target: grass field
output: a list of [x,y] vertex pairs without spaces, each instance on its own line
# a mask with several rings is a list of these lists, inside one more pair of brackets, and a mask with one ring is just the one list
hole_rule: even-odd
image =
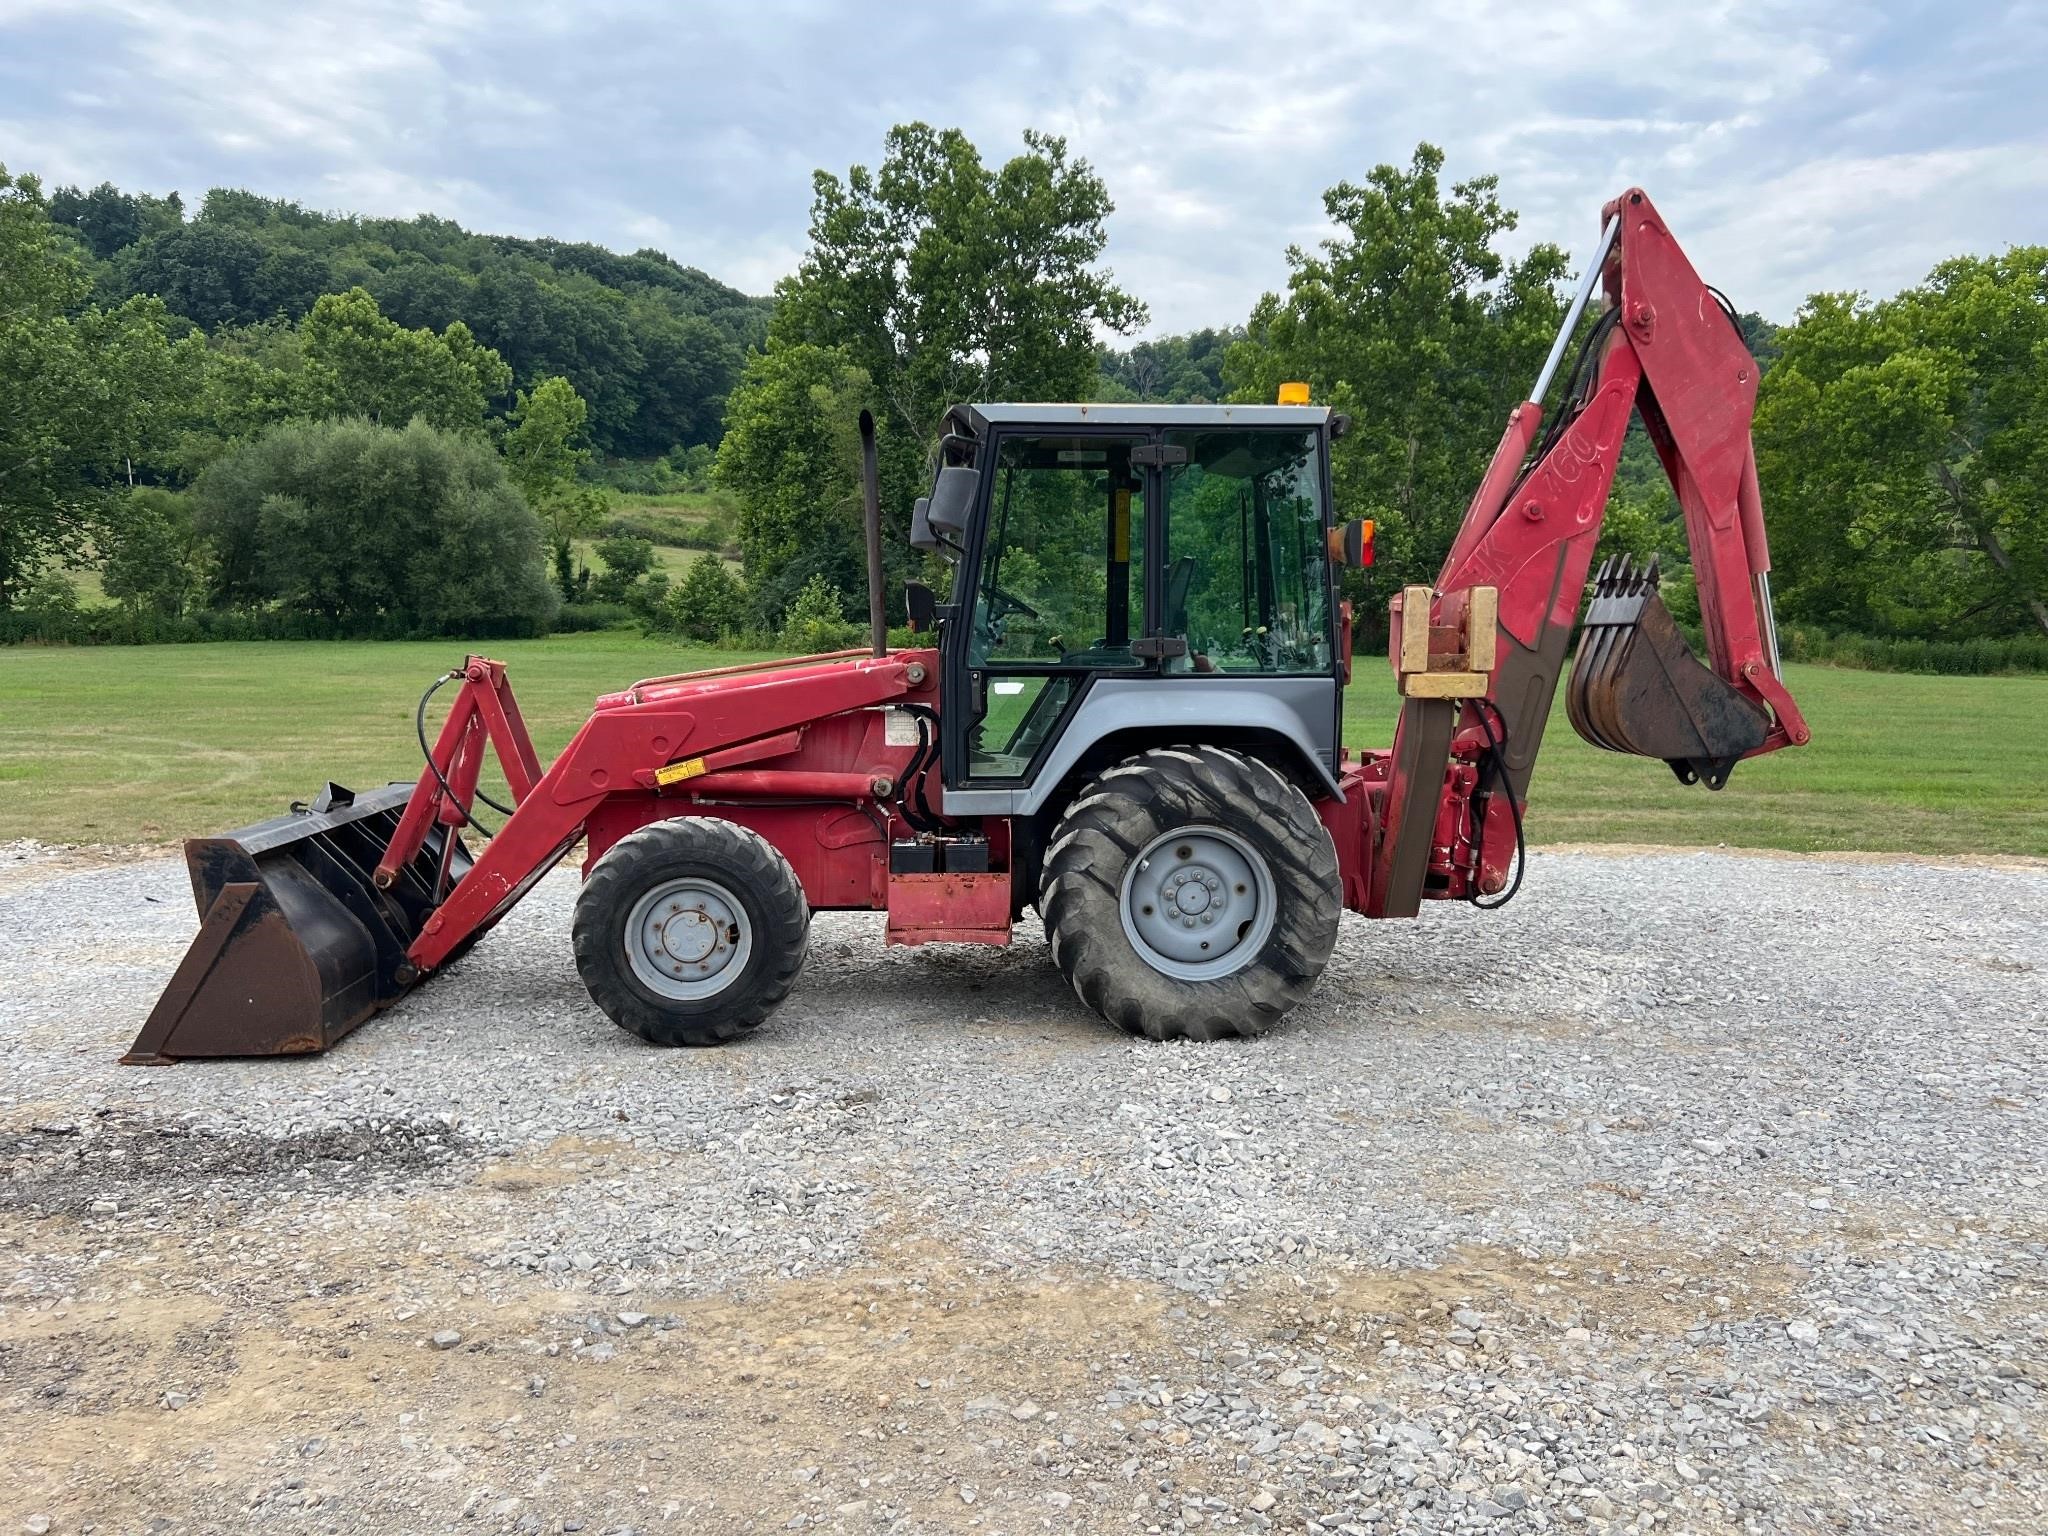
[[[227,828],[279,812],[329,778],[358,786],[416,774],[413,708],[423,686],[462,658],[460,642],[423,643],[276,643],[0,650],[0,839],[114,843],[150,842]],[[1597,752],[1581,743],[1558,710],[1531,790],[1531,840],[2048,856],[2048,678],[1944,678],[1791,667],[1788,678],[1815,731],[1815,744],[1742,766],[1722,793],[1680,786],[1660,763]],[[592,698],[642,676],[745,659],[610,632],[491,644],[506,663],[543,757],[559,749],[585,717]],[[1345,737],[1353,745],[1385,745],[1396,708],[1390,683],[1368,659],[1350,696]]]
[[737,503],[730,493],[721,490],[642,493],[613,490],[609,494],[614,512],[623,515],[647,515],[669,517],[685,523],[701,522],[713,516],[730,516],[736,511]]
[[[655,544],[653,548],[653,571],[667,574],[673,582],[680,582],[687,573],[689,567],[707,551],[670,545]],[[574,540],[572,544],[580,562],[594,573],[601,572],[607,567],[597,549],[598,540]],[[718,558],[737,576],[744,571],[740,560],[719,553]]]
[[[716,492],[634,493],[610,492],[612,513],[638,525],[656,528],[668,525],[680,536],[697,533],[712,519],[724,519],[729,531],[734,509],[728,497]],[[698,547],[654,541],[655,571],[664,573],[677,582],[704,551]],[[604,570],[604,562],[596,551],[597,539],[581,539],[575,545],[578,558],[593,571]],[[740,562],[728,554],[721,554],[722,561],[737,575],[741,569]]]

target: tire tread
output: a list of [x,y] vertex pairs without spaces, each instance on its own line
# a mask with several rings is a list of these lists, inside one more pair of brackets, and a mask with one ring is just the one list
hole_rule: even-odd
[[[1153,748],[1108,768],[1080,791],[1049,838],[1038,901],[1055,963],[1086,1005],[1119,1027],[1156,1040],[1246,1038],[1266,1032],[1311,991],[1331,954],[1342,904],[1336,853],[1327,830],[1302,792],[1270,765],[1215,746]],[[1124,934],[1120,910],[1122,872],[1144,843],[1175,826],[1204,820],[1253,838],[1274,874],[1279,904],[1274,928],[1258,961],[1226,977],[1195,983],[1165,976],[1146,963]]]
[[[717,817],[688,817],[650,823],[619,839],[596,864],[578,896],[571,939],[578,969],[593,1001],[613,1022],[657,1045],[710,1045],[727,1043],[757,1028],[793,986],[806,956],[810,913],[804,893],[788,861],[761,834]],[[751,973],[715,997],[692,1001],[659,998],[638,983],[625,959],[618,929],[651,879],[668,877],[683,865],[728,882],[749,911],[755,930]]]

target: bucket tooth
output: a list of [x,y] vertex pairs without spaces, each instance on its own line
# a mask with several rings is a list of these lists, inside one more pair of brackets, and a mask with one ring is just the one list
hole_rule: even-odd
[[1567,715],[1581,738],[1601,749],[1663,759],[1684,783],[1703,782],[1715,790],[1723,786],[1735,763],[1762,744],[1770,728],[1767,712],[1694,657],[1658,593],[1659,567],[1654,559],[1641,568],[1626,556],[1609,558],[1598,571],[1567,690]]
[[[184,848],[201,928],[125,1057],[125,1064],[164,1064],[187,1058],[319,1053],[410,990],[419,980],[405,954],[442,898],[442,852],[451,832],[438,826],[390,890],[378,890],[371,877],[413,787],[400,783],[359,795],[330,783],[310,805],[221,837],[188,840]],[[458,839],[448,855],[447,882],[459,879],[471,861]]]

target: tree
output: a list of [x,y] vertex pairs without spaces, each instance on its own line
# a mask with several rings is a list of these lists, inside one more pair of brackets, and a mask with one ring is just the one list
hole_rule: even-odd
[[124,193],[107,182],[88,192],[65,186],[49,195],[49,210],[54,223],[76,230],[95,259],[107,260],[149,234],[167,231],[182,225],[182,203],[175,191],[163,199]]
[[[1097,334],[1129,332],[1144,320],[1146,310],[1097,265],[1106,243],[1105,220],[1114,209],[1104,184],[1085,160],[1069,160],[1065,140],[1027,130],[1024,152],[991,170],[964,133],[913,123],[891,129],[879,172],[855,165],[844,180],[826,170],[815,173],[809,250],[795,275],[779,284],[768,352],[750,361],[743,387],[756,386],[776,348],[817,348],[867,376],[880,429],[884,510],[891,563],[906,570],[909,508],[927,477],[926,460],[948,404],[977,399],[1083,399],[1095,383]],[[825,498],[842,505],[852,471]],[[728,402],[729,431],[741,408]]]
[[1288,293],[1260,298],[1242,340],[1228,349],[1224,374],[1240,399],[1271,401],[1281,381],[1306,380],[1317,398],[1352,416],[1353,426],[1332,457],[1339,515],[1374,518],[1378,561],[1364,576],[1350,575],[1354,593],[1381,602],[1404,583],[1432,581],[1508,414],[1529,388],[1563,313],[1557,287],[1569,269],[1564,251],[1542,243],[1512,261],[1495,248],[1516,226],[1516,215],[1500,204],[1493,175],[1441,187],[1442,150],[1419,144],[1407,169],[1381,163],[1359,184],[1344,182],[1325,193],[1324,210],[1339,232],[1312,253],[1290,247]]
[[627,601],[633,588],[651,574],[654,562],[654,547],[649,540],[630,534],[616,534],[599,541],[596,551],[605,568],[591,581],[591,595],[598,601],[623,603]]
[[170,466],[189,481],[232,447],[302,412],[305,391],[300,387],[304,361],[299,331],[284,321],[273,321],[247,327],[225,327],[207,336],[192,405],[174,449],[166,457]]
[[1244,337],[1243,329],[1225,330],[1208,329],[1139,342],[1122,351],[1106,347],[1099,350],[1101,383],[1133,400],[1169,403],[1208,403],[1226,399],[1223,368],[1227,347]]
[[2048,246],[1945,261],[1922,284],[1875,304],[1851,294],[1815,294],[1777,338],[1782,352],[1763,380],[1756,426],[1759,466],[1771,527],[1780,609],[1786,616],[1862,632],[1924,636],[2008,633],[2048,625]]
[[688,638],[709,643],[746,626],[749,601],[744,588],[717,554],[703,553],[692,562],[682,582],[670,589],[664,603],[665,626]]
[[554,614],[555,598],[546,581],[538,524],[488,444],[473,436],[442,431],[417,418],[401,431],[355,419],[280,425],[236,449],[206,471],[193,490],[194,526],[208,540],[217,561],[211,595],[218,603],[256,605],[273,602],[356,629],[475,634],[539,632]]
[[426,329],[407,330],[383,315],[367,290],[357,286],[341,294],[325,294],[315,302],[300,329],[304,368],[298,385],[301,413],[314,417],[359,415],[390,426],[403,426],[416,416],[447,430],[481,432],[488,403],[511,387],[512,373],[495,351],[478,344],[467,326],[456,320],[438,335]]
[[194,530],[186,498],[158,487],[138,487],[129,494],[126,514],[116,519],[102,539],[101,585],[104,593],[128,610],[174,618],[182,614],[201,586],[206,556]]
[[119,259],[120,282],[128,291],[159,297],[170,311],[208,329],[222,325],[250,323],[266,318],[257,277],[265,256],[263,243],[247,231],[197,223],[170,228],[125,250]]
[[747,579],[767,625],[778,625],[787,602],[811,575],[822,570],[839,580],[852,571],[858,586],[865,556],[859,517],[857,417],[869,389],[866,374],[848,364],[837,349],[770,342],[768,350],[753,359],[728,404],[727,430],[718,452],[717,477],[739,500],[738,535]]
[[577,485],[576,476],[590,456],[583,440],[589,408],[566,378],[556,376],[517,394],[503,446],[510,475],[540,517],[545,530],[560,592],[566,602],[582,597],[591,580],[587,570],[576,572],[572,540],[593,533],[601,524],[607,504],[602,490]]
[[0,421],[0,611],[12,605],[15,595],[47,562],[81,558],[115,506],[113,494],[133,462],[145,460],[166,443],[198,365],[198,343],[172,344],[166,336],[164,308],[154,300],[135,298],[110,311],[85,303],[90,285],[50,219],[39,185],[32,176],[12,177],[0,166]]
[[529,390],[519,390],[508,418],[510,425],[502,444],[510,476],[528,498],[536,504],[571,484],[591,454],[583,442],[589,407],[565,377],[551,377]]

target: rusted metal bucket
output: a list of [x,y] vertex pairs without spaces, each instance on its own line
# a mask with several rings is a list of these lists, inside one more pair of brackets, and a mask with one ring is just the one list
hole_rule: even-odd
[[1597,748],[1664,759],[1681,781],[1721,789],[1737,761],[1763,743],[1770,727],[1767,712],[1694,657],[1658,593],[1658,562],[1639,568],[1627,557],[1612,557],[1601,567],[1582,629],[1567,694],[1567,713],[1578,735]]
[[202,926],[123,1062],[161,1065],[187,1058],[319,1053],[412,988],[419,978],[405,952],[454,882],[469,868],[470,855],[450,830],[437,826],[388,890],[379,890],[371,879],[414,786],[398,783],[359,795],[330,783],[310,805],[220,837],[187,840],[184,848]]

